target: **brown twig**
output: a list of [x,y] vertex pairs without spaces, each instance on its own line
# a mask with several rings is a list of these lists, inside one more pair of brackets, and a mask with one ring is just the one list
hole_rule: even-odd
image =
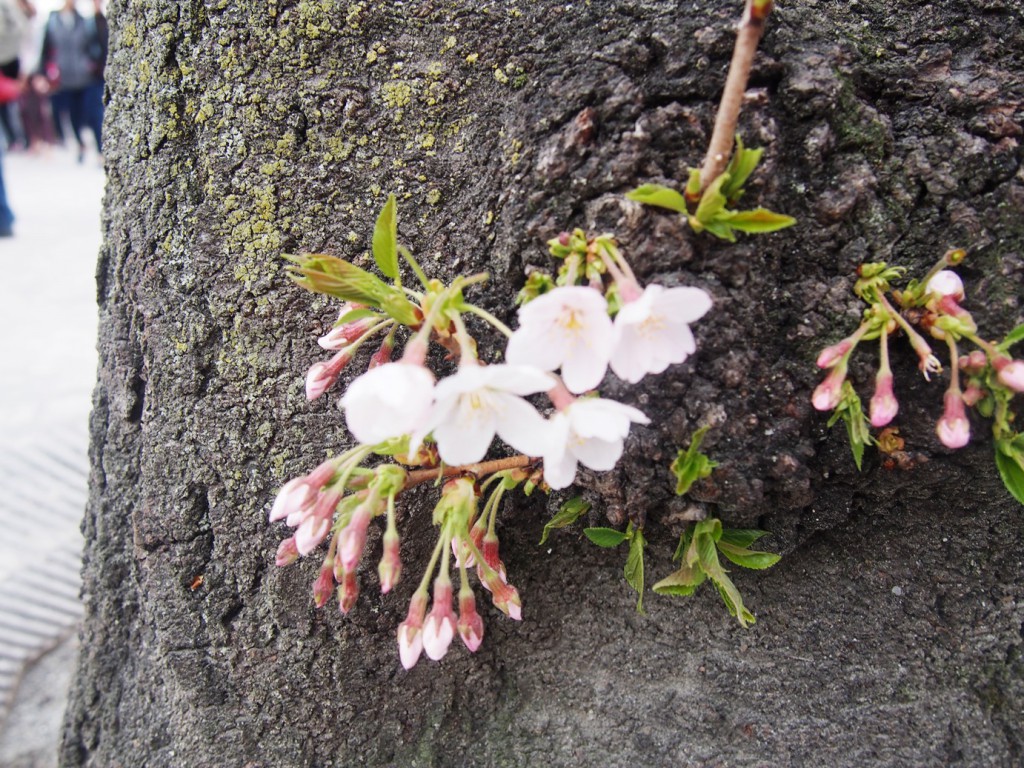
[[756,50],[764,29],[767,18],[773,8],[773,0],[746,0],[746,7],[738,29],[736,42],[721,101],[717,114],[712,136],[701,171],[701,190],[706,189],[726,168],[732,151],[736,126]]
[[419,470],[409,472],[403,490],[408,490],[422,483],[435,480],[439,477],[447,478],[465,474],[471,474],[479,477],[510,469],[526,468],[538,460],[524,455],[518,455],[503,459],[499,459],[467,465],[457,466],[446,466],[440,470],[436,468]]

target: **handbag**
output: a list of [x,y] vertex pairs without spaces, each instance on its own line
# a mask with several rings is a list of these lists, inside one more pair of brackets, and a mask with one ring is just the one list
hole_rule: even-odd
[[20,82],[16,79],[8,77],[4,75],[0,75],[0,104],[6,104],[15,101],[20,97],[22,88]]

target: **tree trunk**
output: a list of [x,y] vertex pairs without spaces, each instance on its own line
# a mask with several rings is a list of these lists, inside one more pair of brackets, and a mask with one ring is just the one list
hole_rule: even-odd
[[[863,306],[850,290],[858,263],[886,259],[920,274],[950,246],[966,247],[967,305],[992,339],[1023,320],[1024,188],[1019,144],[1024,100],[1024,11],[1013,0],[782,2],[768,21],[739,128],[747,145],[766,148],[747,198],[799,218],[797,228],[730,244],[691,233],[679,218],[624,202],[623,194],[644,181],[679,185],[704,156],[742,2],[413,2],[119,0],[111,4],[105,239],[98,268],[101,364],[93,414],[81,660],[66,719],[61,762],[67,766],[236,766],[1019,765],[1024,758],[1022,510],[1001,486],[981,421],[967,450],[951,453],[934,436],[944,382],[923,382],[907,344],[892,347],[908,458],[897,467],[869,448],[862,474],[855,470],[841,425],[829,430],[810,404],[817,350],[852,331]],[[401,670],[395,640],[416,575],[381,597],[372,563],[364,561],[363,592],[349,617],[311,604],[318,557],[279,570],[272,557],[285,529],[266,520],[275,488],[347,445],[336,395],[307,403],[302,374],[323,356],[314,339],[335,320],[338,305],[293,286],[282,272],[282,253],[327,252],[367,265],[373,221],[389,192],[398,195],[400,237],[436,277],[487,269],[492,280],[468,296],[508,321],[527,266],[550,266],[544,241],[572,227],[615,232],[642,280],[702,286],[716,305],[696,327],[698,354],[633,388],[609,379],[603,392],[644,408],[653,424],[635,430],[615,472],[585,475],[577,490],[593,503],[588,525],[646,521],[648,580],[668,574],[681,523],[667,466],[698,425],[712,424],[703,449],[721,465],[691,496],[730,525],[770,529],[769,547],[787,554],[772,571],[733,574],[759,623],[743,631],[708,586],[687,599],[646,595],[643,615],[622,576],[624,551],[597,549],[570,527],[539,548],[540,529],[566,495],[511,502],[501,515],[502,555],[523,598],[523,622],[511,622],[488,606],[483,648]],[[422,566],[433,543],[429,512],[437,491],[425,488],[402,502],[403,562]],[[851,372],[863,394],[871,389],[867,354]],[[485,358],[500,352],[500,339],[486,336]]]

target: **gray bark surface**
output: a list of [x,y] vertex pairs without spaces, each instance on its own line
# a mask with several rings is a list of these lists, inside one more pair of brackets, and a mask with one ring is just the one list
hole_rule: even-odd
[[[693,236],[677,218],[624,203],[622,194],[642,182],[677,183],[702,157],[731,50],[739,2],[415,3],[112,1],[105,236],[98,269],[101,367],[93,417],[81,659],[65,723],[64,766],[238,766],[1019,765],[1024,758],[1023,513],[998,481],[985,424],[975,423],[973,446],[952,455],[934,437],[944,384],[920,380],[908,345],[893,345],[908,468],[890,467],[870,450],[863,474],[854,469],[844,433],[810,408],[816,350],[853,330],[861,309],[850,290],[859,262],[888,259],[921,271],[952,245],[966,247],[967,306],[993,339],[1024,320],[1023,13],[1018,3],[996,0],[786,2],[771,16],[739,127],[747,145],[767,148],[747,199],[798,217],[797,229],[729,244]],[[695,328],[700,352],[686,363],[631,390],[609,378],[603,392],[643,407],[654,424],[634,431],[617,471],[581,478],[593,526],[647,520],[648,579],[668,574],[680,523],[666,466],[700,423],[713,423],[704,448],[722,466],[692,494],[728,523],[772,530],[767,546],[788,553],[771,572],[734,574],[759,623],[743,631],[708,586],[687,600],[646,596],[643,616],[622,577],[623,551],[597,550],[573,528],[536,547],[543,523],[563,498],[516,501],[502,513],[502,552],[525,606],[519,624],[486,607],[484,647],[402,672],[393,636],[432,540],[427,489],[403,503],[403,583],[382,598],[368,556],[358,606],[348,617],[311,605],[316,556],[283,570],[272,564],[284,527],[265,521],[275,488],[347,444],[336,395],[307,404],[302,375],[321,356],[314,339],[335,319],[335,306],[288,283],[280,254],[320,251],[356,259],[369,248],[372,222],[389,191],[400,198],[400,235],[434,276],[488,269],[493,281],[468,296],[507,318],[527,265],[548,265],[544,241],[573,226],[615,231],[642,280],[703,286],[717,305]],[[864,354],[852,370],[862,392],[870,391],[870,362]]]

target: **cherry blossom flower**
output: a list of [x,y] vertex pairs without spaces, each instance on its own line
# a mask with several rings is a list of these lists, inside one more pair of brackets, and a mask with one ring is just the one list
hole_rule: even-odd
[[681,363],[696,350],[696,344],[689,325],[703,316],[711,307],[711,298],[704,290],[692,287],[679,287],[667,289],[659,285],[648,285],[641,296],[623,305],[615,317],[613,331],[613,345],[609,365],[618,377],[630,383],[638,383],[647,373],[660,374],[671,364]]
[[535,299],[520,309],[518,314],[520,326],[510,338],[504,359],[510,364],[532,366],[545,371],[553,371],[561,366],[561,374],[567,388],[577,394],[597,387],[605,375],[611,353],[613,328],[604,296],[594,288],[578,286],[557,288]]
[[425,367],[402,362],[385,364],[367,371],[350,384],[339,404],[345,411],[346,423],[350,432],[360,443],[372,445],[418,431],[428,415],[433,401],[434,377]]
[[946,392],[944,399],[944,413],[937,424],[936,431],[941,442],[948,448],[961,448],[969,442],[970,436],[970,426],[966,416],[965,409],[961,393],[958,389],[952,388]]
[[575,401],[555,414],[550,421],[551,437],[548,450],[544,454],[544,480],[555,490],[570,486],[575,478],[578,462],[596,471],[606,471],[613,468],[622,454],[625,440],[631,423],[650,424],[648,417],[636,408],[614,401],[597,398],[584,398]]
[[548,390],[556,384],[556,378],[535,368],[519,365],[480,365],[471,363],[462,365],[457,373],[440,381],[434,389],[435,403],[428,421],[412,442],[417,445],[424,435],[432,431],[441,457],[448,465],[457,466],[474,463],[483,459],[496,433],[505,442],[519,452],[533,456],[540,456],[547,443],[548,423],[522,396]]

